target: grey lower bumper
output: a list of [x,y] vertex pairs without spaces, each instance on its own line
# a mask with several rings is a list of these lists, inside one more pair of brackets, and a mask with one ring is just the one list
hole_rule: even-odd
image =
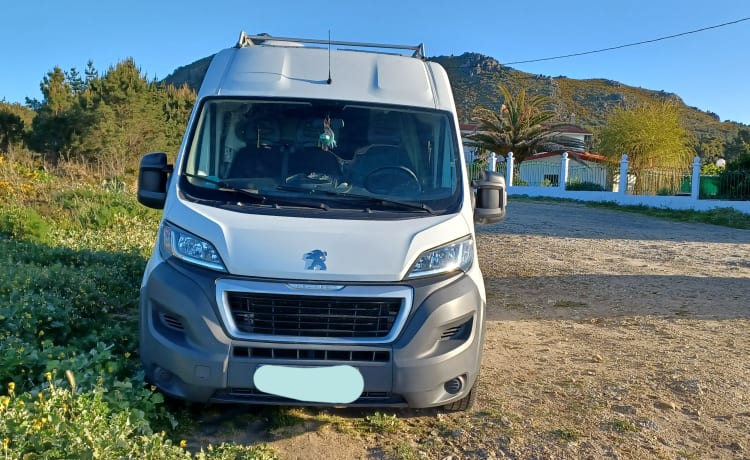
[[198,402],[241,402],[255,404],[320,405],[315,402],[292,400],[259,391],[254,385],[253,376],[259,365],[312,366],[350,365],[358,369],[364,379],[364,392],[350,406],[407,406],[417,408],[443,405],[464,398],[473,385],[480,368],[484,329],[484,307],[480,293],[471,279],[463,274],[404,283],[413,290],[413,305],[401,331],[395,339],[387,343],[363,343],[354,339],[340,343],[318,343],[295,340],[267,342],[232,338],[222,323],[216,299],[216,273],[164,261],[152,271],[141,291],[140,352],[148,380],[171,396]]

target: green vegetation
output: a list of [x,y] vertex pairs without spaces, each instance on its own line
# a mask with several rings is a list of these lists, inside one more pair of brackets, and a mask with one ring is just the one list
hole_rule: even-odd
[[83,76],[74,68],[66,72],[57,66],[45,76],[40,84],[44,99],[28,101],[28,108],[15,104],[0,103],[0,150],[13,160],[28,147],[35,157],[43,159],[45,164],[57,167],[69,165],[79,168],[79,175],[96,177],[116,182],[132,178],[141,155],[153,150],[176,152],[195,99],[195,93],[186,86],[178,88],[146,79],[132,59],[126,59],[111,67],[101,77],[90,60]]
[[706,211],[682,210],[672,210],[668,209],[643,206],[624,206],[606,202],[602,203],[588,202],[587,206],[606,208],[638,213],[651,216],[670,220],[683,222],[702,223],[722,226],[743,229],[750,229],[750,215],[738,211],[733,208],[718,208]]
[[[681,125],[678,106],[670,100],[656,103],[644,103],[632,108],[616,108],[608,119],[607,125],[601,128],[598,133],[599,152],[608,157],[613,164],[617,164],[624,153],[628,154],[629,172],[636,178],[635,187],[636,193],[642,193],[649,183],[643,178],[645,171],[657,168],[671,168],[688,171],[695,155],[692,142],[687,130]],[[671,190],[666,191],[671,195]]]
[[631,422],[626,420],[618,419],[608,423],[608,427],[612,430],[620,433],[637,432],[639,431],[638,427]]
[[0,270],[0,448],[3,458],[108,458],[199,459],[276,458],[265,446],[189,446],[179,437],[189,429],[187,418],[177,409],[165,407],[163,396],[145,383],[138,356],[137,333],[139,285],[146,259],[151,250],[160,214],[137,204],[133,194],[90,184],[73,184],[48,174],[31,174],[23,164],[0,157],[0,178],[7,178],[0,189],[5,204],[0,210],[0,257],[7,270]]
[[578,181],[574,180],[570,181],[566,184],[566,190],[573,191],[604,191],[604,187],[598,183],[583,181]]
[[390,415],[380,412],[376,412],[373,414],[365,417],[366,426],[372,431],[378,433],[389,433],[397,431],[401,427],[401,422],[394,413]]
[[475,108],[472,119],[478,123],[476,131],[468,136],[469,140],[482,149],[492,151],[503,156],[512,151],[518,164],[529,158],[537,151],[554,150],[561,148],[569,148],[582,147],[582,143],[576,139],[566,137],[555,131],[554,126],[550,127],[548,122],[555,117],[555,112],[544,108],[549,102],[549,98],[540,95],[527,97],[526,89],[521,89],[513,95],[509,89],[502,85],[498,85],[501,93],[503,102],[498,111],[479,106]]
[[557,438],[557,439],[562,441],[571,442],[579,440],[581,436],[581,434],[574,430],[570,429],[563,428],[555,430],[551,433],[553,437]]

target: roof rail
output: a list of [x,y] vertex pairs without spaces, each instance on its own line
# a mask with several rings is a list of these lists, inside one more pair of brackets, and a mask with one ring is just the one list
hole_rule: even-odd
[[304,43],[330,45],[369,48],[408,50],[413,52],[411,56],[422,59],[425,59],[424,45],[421,43],[415,46],[405,45],[382,44],[327,40],[298,38],[278,37],[266,34],[254,35],[249,35],[242,31],[236,46],[240,48],[262,44],[263,42],[267,41],[290,42],[304,44]]

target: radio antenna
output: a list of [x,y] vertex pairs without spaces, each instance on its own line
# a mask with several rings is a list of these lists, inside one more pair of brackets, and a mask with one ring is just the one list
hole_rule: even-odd
[[329,28],[328,35],[328,76],[327,83],[329,86],[332,82],[331,71],[331,33]]

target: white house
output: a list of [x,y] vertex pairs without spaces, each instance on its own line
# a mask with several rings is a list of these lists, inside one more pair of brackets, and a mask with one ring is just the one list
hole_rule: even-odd
[[[556,135],[560,135],[566,137],[576,139],[583,145],[594,135],[589,131],[577,125],[570,123],[561,123],[548,126],[547,129]],[[584,149],[574,149],[577,151],[584,151]]]

